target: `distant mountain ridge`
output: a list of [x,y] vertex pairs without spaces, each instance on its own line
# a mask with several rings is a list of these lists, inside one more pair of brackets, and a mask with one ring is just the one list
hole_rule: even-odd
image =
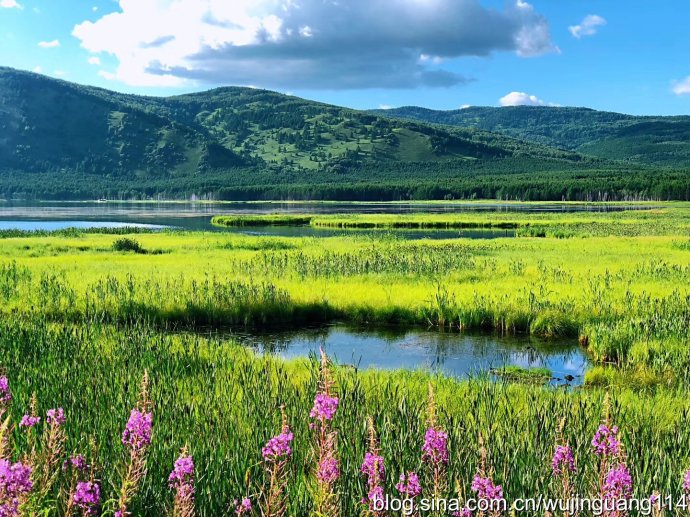
[[671,166],[690,166],[690,116],[637,116],[573,107],[516,106],[512,107],[470,107],[457,110],[441,111],[415,107],[404,107],[387,110],[371,110],[378,115],[458,127],[479,129],[601,158],[647,164]]
[[160,175],[192,174],[208,170],[252,165],[277,166],[292,170],[313,170],[330,167],[337,171],[354,162],[367,160],[384,161],[426,161],[505,158],[517,152],[568,159],[578,159],[573,153],[563,153],[475,130],[445,130],[410,122],[396,123],[382,117],[257,89],[228,87],[192,94],[163,98],[126,95],[5,68],[0,70],[0,112],[4,116],[0,132],[0,168],[20,168],[28,170],[67,169],[107,174]]
[[585,155],[574,150],[546,145],[544,139],[486,131],[479,122],[464,128],[438,124],[438,120],[421,121],[390,117],[394,113],[372,113],[334,106],[259,89],[232,87],[170,97],[152,97],[123,94],[55,79],[33,73],[0,67],[0,197],[13,198],[66,199],[203,196],[226,199],[349,199],[363,200],[463,198],[592,199],[685,196],[685,174],[652,171],[644,167]]

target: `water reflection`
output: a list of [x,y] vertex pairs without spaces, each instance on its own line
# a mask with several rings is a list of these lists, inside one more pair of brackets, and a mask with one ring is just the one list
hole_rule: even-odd
[[296,331],[255,334],[233,334],[234,339],[263,353],[273,353],[285,358],[304,357],[317,352],[321,346],[340,363],[358,368],[419,369],[442,372],[453,376],[466,377],[510,365],[515,365],[527,368],[546,367],[552,372],[551,384],[562,384],[569,378],[572,384],[580,384],[588,362],[575,340],[541,340],[526,336],[499,337],[495,335],[444,333],[434,331],[383,329],[359,329],[336,325],[325,327]]
[[[218,228],[210,224],[211,216],[244,214],[249,215],[275,213],[306,213],[323,214],[372,213],[409,214],[413,213],[506,212],[601,212],[644,209],[649,209],[650,205],[563,204],[439,203],[244,203],[134,203],[128,202],[38,203],[0,202],[0,229],[48,230],[69,227],[111,227],[131,225],[154,225],[160,227],[173,227],[191,231],[214,231],[290,237],[342,235],[345,231],[349,234],[381,234],[381,230],[345,230],[296,227]],[[468,229],[446,230],[401,230],[390,231],[399,237],[411,239],[428,238],[495,238],[516,236],[513,230],[486,230]]]

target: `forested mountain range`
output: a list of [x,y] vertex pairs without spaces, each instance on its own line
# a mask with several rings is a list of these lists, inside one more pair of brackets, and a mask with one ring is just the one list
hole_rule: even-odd
[[661,117],[657,116],[637,116],[594,110],[586,108],[536,106],[515,106],[511,107],[470,107],[457,110],[439,111],[416,107],[404,107],[388,110],[375,110],[375,114],[463,128],[475,128],[601,158],[653,165],[690,166],[690,116]]
[[653,173],[647,166],[601,158],[581,151],[584,143],[568,146],[501,128],[488,131],[480,124],[452,127],[447,120],[408,120],[410,113],[371,113],[323,104],[265,90],[231,87],[172,97],[150,97],[122,94],[7,68],[0,68],[0,193],[7,197],[90,199],[96,197],[187,197],[194,195],[239,199],[290,198],[345,199],[377,199],[494,197],[542,199],[609,197],[683,197],[685,172],[667,168]]

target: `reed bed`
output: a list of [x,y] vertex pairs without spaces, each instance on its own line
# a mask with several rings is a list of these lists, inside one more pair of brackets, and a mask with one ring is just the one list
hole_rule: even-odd
[[218,226],[257,226],[286,225],[299,226],[310,225],[315,228],[366,229],[517,229],[517,235],[524,237],[550,237],[563,238],[589,236],[634,236],[687,234],[690,229],[690,220],[687,203],[660,203],[649,205],[641,209],[617,212],[555,212],[535,213],[525,212],[463,211],[435,214],[405,214],[401,215],[383,214],[287,215],[280,214],[241,216],[215,216],[211,222]]
[[[464,214],[452,224],[518,223],[518,239],[403,242],[390,234],[326,238],[267,238],[206,233],[66,232],[43,235],[7,234],[0,241],[0,480],[13,478],[13,486],[0,486],[0,504],[7,515],[21,507],[26,515],[298,515],[382,515],[373,505],[380,496],[401,496],[418,501],[431,495],[462,500],[577,495],[619,499],[632,495],[646,501],[655,493],[678,500],[690,487],[690,397],[690,326],[689,209],[676,203],[657,210],[604,214]],[[462,381],[418,371],[362,371],[331,364],[326,357],[286,361],[270,355],[261,356],[232,342],[192,333],[208,326],[259,329],[296,326],[335,320],[368,325],[423,325],[445,333],[481,329],[495,332],[577,337],[596,366],[587,372],[584,387],[568,391],[509,380],[527,373],[512,367],[498,383],[485,376]],[[446,224],[449,215],[399,217],[400,224]],[[356,224],[373,220],[390,227],[386,216],[352,216]]]
[[0,298],[4,314],[38,315],[55,321],[126,324],[139,322],[191,328],[210,325],[256,328],[285,327],[341,321],[364,325],[420,325],[446,331],[488,330],[503,334],[526,333],[548,337],[577,336],[596,362],[653,369],[653,378],[666,382],[669,377],[683,379],[690,363],[688,314],[690,310],[688,251],[679,237],[591,237],[579,239],[518,239],[434,241],[404,241],[390,237],[268,238],[218,234],[166,233],[125,236],[93,235],[38,237],[0,240],[0,250],[6,258],[0,265]]
[[[22,502],[38,514],[64,514],[72,494],[72,514],[110,515],[123,507],[133,515],[162,515],[191,508],[197,516],[237,515],[246,497],[254,515],[362,515],[378,494],[416,494],[415,477],[425,497],[493,498],[500,497],[562,496],[566,471],[570,492],[584,496],[611,495],[599,476],[622,467],[630,476],[629,484],[617,485],[626,494],[647,499],[654,491],[680,499],[690,448],[688,397],[680,388],[644,394],[619,389],[607,395],[603,390],[569,391],[476,380],[462,382],[418,372],[356,371],[314,359],[294,361],[258,356],[233,344],[186,334],[165,334],[140,324],[119,329],[110,326],[58,324],[36,318],[0,321],[0,357],[11,399],[2,399],[8,418],[2,459],[32,466],[33,489]],[[620,442],[617,452],[607,454],[605,468],[592,440],[609,445]],[[77,482],[98,484],[98,505],[89,505],[94,499],[94,486],[82,486],[77,506]],[[42,419],[36,424],[19,426],[24,416]],[[39,475],[46,463],[51,466],[49,483]],[[185,496],[193,485],[192,502]],[[330,470],[320,470],[325,458]]]

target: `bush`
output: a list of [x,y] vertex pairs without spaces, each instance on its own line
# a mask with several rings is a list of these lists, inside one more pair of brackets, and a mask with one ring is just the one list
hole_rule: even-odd
[[140,254],[146,254],[147,252],[140,244],[139,242],[134,239],[124,237],[116,240],[113,244],[113,250],[120,252],[132,252]]

